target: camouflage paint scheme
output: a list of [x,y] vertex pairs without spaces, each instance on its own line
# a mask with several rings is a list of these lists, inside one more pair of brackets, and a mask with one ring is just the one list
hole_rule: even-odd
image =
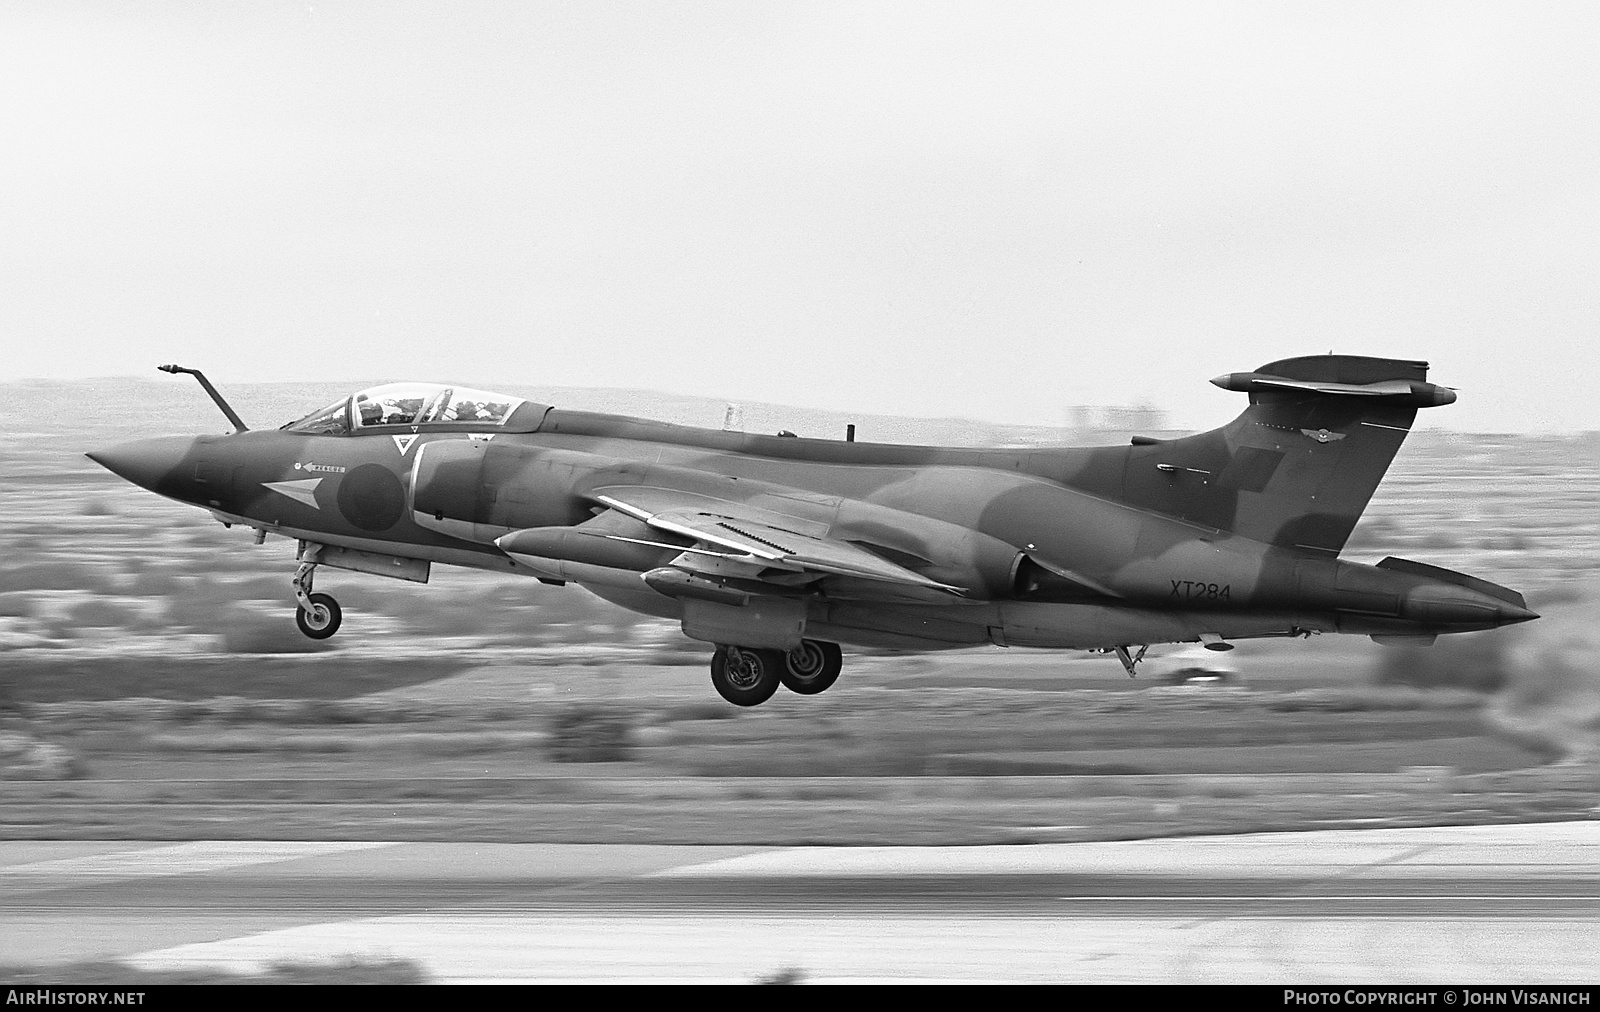
[[1110,650],[1161,642],[1199,641],[1223,650],[1232,639],[1337,632],[1425,640],[1442,633],[1491,628],[1536,617],[1515,592],[1462,574],[1393,558],[1370,566],[1337,558],[1420,408],[1452,402],[1455,394],[1427,382],[1425,362],[1331,355],[1289,359],[1212,381],[1249,395],[1249,407],[1223,428],[1178,439],[1093,448],[984,449],[889,445],[728,432],[517,402],[499,422],[358,423],[352,396],[341,433],[315,434],[294,429],[141,440],[89,455],[133,483],[233,522],[302,541],[301,561],[426,580],[428,563],[466,565],[576,583],[626,608],[680,620],[691,637],[772,656],[818,643],[933,649],[979,644]]

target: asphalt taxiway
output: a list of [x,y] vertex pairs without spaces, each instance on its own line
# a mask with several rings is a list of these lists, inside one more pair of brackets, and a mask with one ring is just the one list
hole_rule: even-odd
[[1337,831],[1087,843],[967,847],[735,847],[333,842],[0,842],[0,964],[33,965],[109,958],[148,968],[203,965],[250,973],[275,962],[400,956],[440,981],[750,981],[781,975],[814,980],[1358,983],[1591,983],[1600,978],[1600,821],[1529,825]]

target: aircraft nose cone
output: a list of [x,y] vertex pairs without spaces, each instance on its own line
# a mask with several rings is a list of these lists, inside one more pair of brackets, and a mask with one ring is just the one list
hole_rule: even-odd
[[86,453],[88,458],[123,478],[146,489],[155,490],[158,483],[171,474],[191,451],[195,440],[191,437],[173,436],[142,439]]

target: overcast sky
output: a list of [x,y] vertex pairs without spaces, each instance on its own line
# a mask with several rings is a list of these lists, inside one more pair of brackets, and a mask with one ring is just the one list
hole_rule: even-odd
[[936,3],[75,3],[56,1],[0,8],[0,379],[141,374],[168,360],[203,368],[217,381],[383,378],[626,387],[839,409],[1061,423],[1070,404],[1157,404],[1186,428],[1220,423],[1244,404],[1205,381],[1287,356],[1334,351],[1426,359],[1461,401],[1430,413],[1435,424],[1470,430],[1600,430],[1600,5],[1589,3],[940,4]]

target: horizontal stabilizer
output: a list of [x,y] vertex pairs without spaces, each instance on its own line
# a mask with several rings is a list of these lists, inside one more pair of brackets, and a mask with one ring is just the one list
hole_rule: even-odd
[[1378,398],[1394,405],[1412,407],[1430,407],[1450,404],[1456,400],[1455,391],[1424,381],[1392,379],[1363,383],[1348,383],[1289,378],[1260,372],[1226,374],[1212,379],[1213,384],[1227,390],[1255,393],[1294,392],[1343,397]]

